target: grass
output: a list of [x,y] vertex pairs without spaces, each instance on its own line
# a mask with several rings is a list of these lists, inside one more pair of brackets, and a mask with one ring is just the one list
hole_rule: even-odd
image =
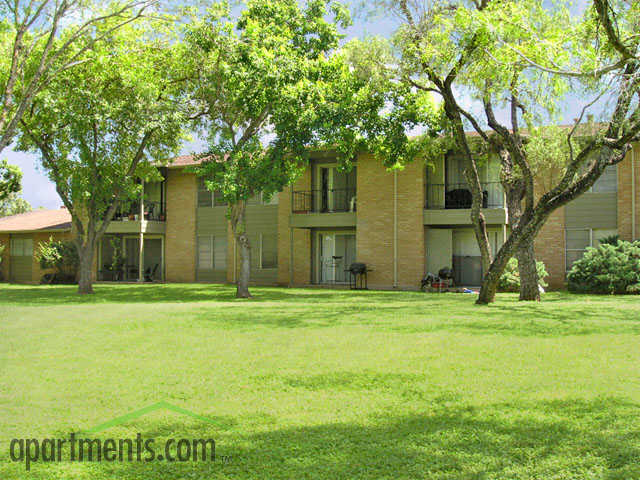
[[[79,298],[72,287],[0,286],[0,479],[195,479],[199,478],[312,479],[640,479],[640,300],[636,297],[603,297],[548,293],[542,304],[520,304],[513,295],[503,295],[490,307],[475,307],[472,295],[255,288],[253,301],[234,300],[232,287],[203,285],[96,286],[96,296]],[[216,438],[218,456],[232,457],[229,462],[35,463],[27,474],[23,463],[10,461],[8,444],[11,438],[65,437],[162,400],[209,418],[209,423],[162,409],[97,434],[98,438],[135,438],[137,433],[162,441],[167,438]]]

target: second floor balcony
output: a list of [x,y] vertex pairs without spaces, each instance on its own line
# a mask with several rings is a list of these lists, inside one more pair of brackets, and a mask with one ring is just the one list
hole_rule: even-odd
[[[453,209],[470,209],[472,204],[472,194],[470,189],[466,183],[432,184],[428,182],[426,190],[426,200],[425,209],[430,210]],[[483,195],[482,208],[489,209],[504,208],[505,204],[503,189],[500,182],[483,182],[481,185]]]
[[121,207],[114,215],[113,221],[142,221],[140,220],[163,222],[166,220],[166,210],[164,202],[150,201],[144,201],[141,212],[141,207],[139,202],[134,202],[125,207]]
[[294,191],[292,195],[292,213],[296,214],[317,213],[333,213],[356,212],[357,205],[355,188],[345,188],[341,189],[320,189],[304,191]]

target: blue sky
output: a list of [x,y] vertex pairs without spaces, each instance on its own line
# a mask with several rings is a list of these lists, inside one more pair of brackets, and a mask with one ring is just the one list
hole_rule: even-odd
[[[62,203],[55,190],[55,186],[46,176],[39,165],[38,159],[36,155],[19,152],[15,152],[9,148],[2,152],[2,157],[7,159],[11,163],[19,166],[23,172],[23,197],[35,208],[41,207],[53,209],[60,207]],[[391,15],[387,15],[383,12],[374,18],[366,18],[362,15],[356,15],[353,25],[345,32],[348,39],[370,35],[390,36],[397,26],[397,20]],[[568,106],[564,117],[570,119],[577,115],[581,102],[577,99]],[[185,144],[182,153],[191,153],[198,148],[200,141],[189,144]],[[578,0],[574,2],[575,12],[583,10],[587,0]],[[350,3],[359,4],[359,0],[354,0]]]

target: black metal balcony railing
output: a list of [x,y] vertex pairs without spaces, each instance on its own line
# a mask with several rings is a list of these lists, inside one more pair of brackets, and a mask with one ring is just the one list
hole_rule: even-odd
[[319,213],[342,212],[356,212],[356,188],[352,189],[324,189],[305,191],[294,191],[292,198],[292,213]]
[[[461,184],[427,184],[426,197],[426,209],[467,209],[471,208],[472,200],[472,194],[466,182]],[[502,185],[498,182],[480,183],[483,193],[483,208],[500,208],[504,207],[504,198]]]
[[[165,204],[161,202],[144,201],[144,220],[153,221],[165,221],[166,218],[165,213]],[[126,208],[120,208],[114,216],[114,221],[121,221],[125,219],[130,220],[140,220],[140,205],[138,202],[134,202]]]

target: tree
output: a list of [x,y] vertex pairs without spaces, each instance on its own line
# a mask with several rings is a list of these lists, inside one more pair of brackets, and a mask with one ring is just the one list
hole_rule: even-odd
[[[342,55],[331,55],[341,37],[337,30],[338,24],[347,24],[348,12],[338,4],[332,4],[327,0],[310,0],[303,8],[294,0],[249,0],[235,23],[225,3],[215,4],[204,18],[193,23],[187,30],[188,53],[195,73],[191,88],[195,99],[201,101],[203,114],[200,125],[208,134],[209,150],[201,156],[202,163],[194,169],[210,190],[218,190],[229,206],[228,215],[233,233],[240,250],[241,266],[236,296],[240,298],[250,298],[249,290],[251,245],[246,230],[245,212],[247,200],[260,192],[269,196],[281,190],[298,176],[309,156],[308,146],[322,142],[324,135],[340,122],[339,114],[344,109],[333,109],[328,98],[340,100],[336,85],[347,81],[349,71]],[[345,152],[352,151],[354,138],[348,136],[340,147]],[[335,24],[326,20],[330,3]]]
[[[172,18],[160,18],[131,23],[114,30],[110,21],[102,27],[109,32],[109,41],[94,45],[91,60],[61,73],[35,99],[32,107],[21,123],[20,149],[37,151],[42,165],[55,185],[58,193],[72,217],[80,261],[79,272],[79,294],[92,293],[92,267],[95,250],[119,205],[141,194],[137,179],[148,180],[160,176],[156,167],[176,154],[183,138],[183,127],[187,121],[184,115],[182,98],[184,85],[179,60],[183,55],[178,51],[183,48],[175,40]],[[94,35],[102,36],[104,31],[100,28]]]
[[[141,17],[146,9],[154,4],[157,0],[138,0],[110,3],[105,9],[102,3],[89,0],[14,0],[0,2],[0,153],[13,141],[22,116],[30,107],[35,96],[62,72],[85,61],[87,52],[98,42],[107,39],[113,31]],[[101,35],[93,35],[96,29],[101,29]],[[108,23],[110,28],[103,28]]]
[[18,166],[8,164],[6,160],[0,160],[0,202],[4,203],[10,196],[20,192],[21,188],[22,173]]
[[16,193],[12,193],[5,199],[0,201],[0,217],[10,216],[25,213],[32,211],[32,208],[28,201],[24,199]]
[[[516,255],[524,285],[520,298],[539,300],[532,242],[551,213],[588,190],[608,166],[622,161],[640,131],[640,112],[637,106],[638,38],[634,22],[639,12],[637,3],[594,0],[582,19],[572,16],[565,5],[541,3],[533,0],[502,2],[487,0],[440,2],[399,0],[386,2],[404,21],[395,40],[401,51],[401,70],[404,80],[420,90],[432,92],[441,97],[452,136],[467,160],[466,175],[473,197],[471,217],[486,273],[477,303],[484,304],[494,301],[497,283],[509,259]],[[511,220],[511,233],[495,259],[491,258],[485,223],[480,207],[482,198],[476,163],[465,129],[466,124],[473,129],[485,145],[499,154],[502,166],[501,177],[508,198]],[[535,192],[536,157],[527,146],[542,130],[534,127],[554,117],[570,89],[592,96],[574,127],[564,130],[565,154],[554,152],[552,156],[562,158],[559,179],[545,192]],[[583,124],[585,111],[606,94],[614,98],[603,127],[589,133]],[[472,108],[461,107],[460,94],[468,94]],[[500,119],[500,106],[506,111],[506,121]]]

